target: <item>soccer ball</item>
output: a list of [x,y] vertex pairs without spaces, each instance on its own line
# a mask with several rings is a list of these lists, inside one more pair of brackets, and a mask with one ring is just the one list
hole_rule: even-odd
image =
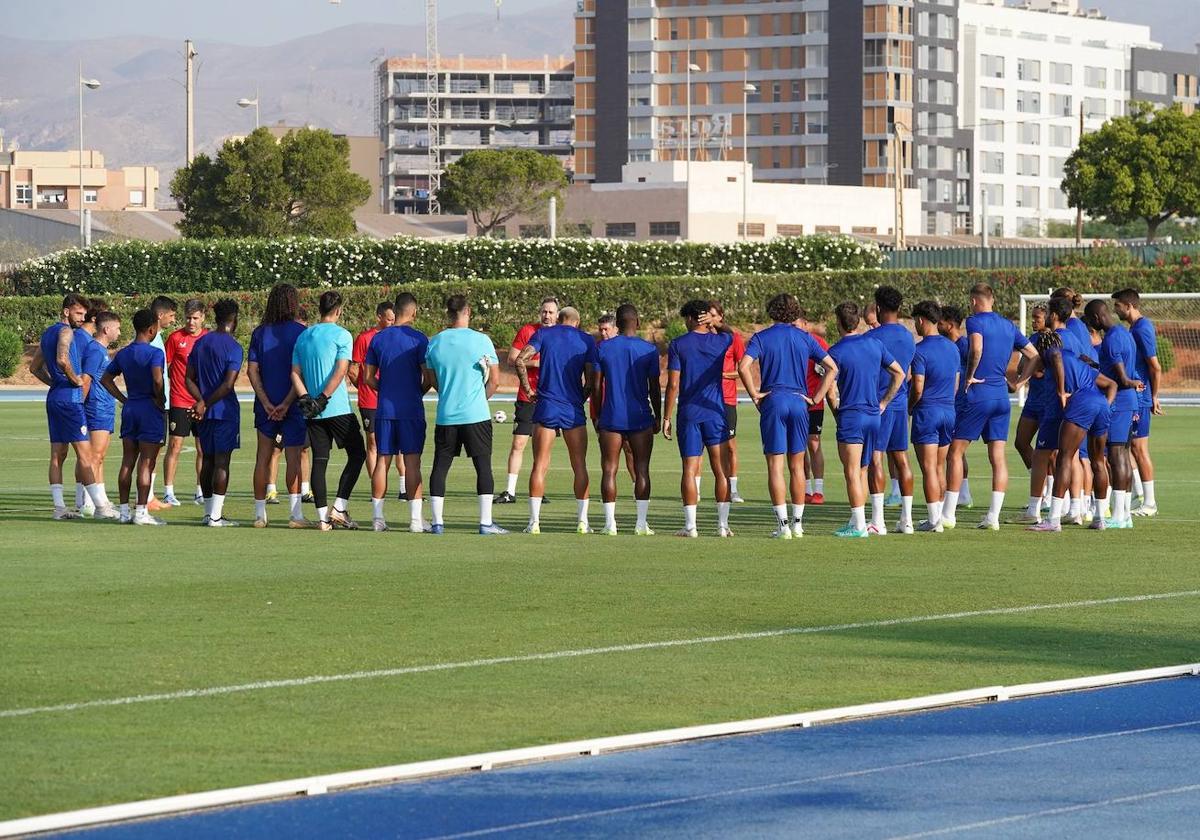
[[507,422],[508,416],[506,412],[502,410],[497,410],[493,416],[495,423],[499,424],[503,424]]

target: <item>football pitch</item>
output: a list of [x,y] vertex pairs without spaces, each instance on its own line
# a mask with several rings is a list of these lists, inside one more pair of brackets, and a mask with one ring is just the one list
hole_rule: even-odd
[[[1160,515],[1127,531],[1030,534],[1012,525],[998,533],[978,532],[968,511],[954,532],[841,541],[829,535],[848,518],[831,422],[827,420],[827,504],[807,507],[805,539],[775,543],[753,407],[742,406],[740,491],[749,501],[730,516],[736,539],[716,540],[710,476],[702,488],[699,541],[672,537],[681,522],[677,448],[659,437],[654,460],[651,538],[632,537],[634,514],[628,476],[621,474],[617,538],[576,535],[565,449],[556,449],[540,536],[478,537],[473,472],[464,458],[451,471],[446,535],[289,531],[285,506],[272,507],[273,528],[202,529],[192,504],[167,513],[167,529],[50,521],[43,407],[0,403],[0,522],[4,537],[0,563],[0,819],[331,772],[577,739],[772,715],[978,687],[1056,679],[1195,661],[1200,579],[1193,540],[1200,518],[1199,411],[1176,408],[1155,421],[1153,441]],[[235,459],[227,516],[251,524],[250,447]],[[527,453],[518,505],[495,507],[496,522],[516,532],[526,521]],[[1027,498],[1025,472],[1014,452],[1007,516]],[[511,426],[497,427],[494,463],[501,488]],[[978,445],[971,464],[975,497],[986,497],[988,472]],[[361,479],[350,511],[369,523],[368,486]],[[593,440],[593,528],[600,524],[598,453]],[[392,497],[387,512],[394,526],[407,524],[406,508]],[[190,498],[190,455],[185,457],[177,484]],[[110,454],[108,487],[114,499],[118,454]],[[243,439],[250,444],[249,405],[243,405]]]

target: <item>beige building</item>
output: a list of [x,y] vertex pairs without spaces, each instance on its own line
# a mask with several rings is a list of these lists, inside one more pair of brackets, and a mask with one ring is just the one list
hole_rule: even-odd
[[[683,239],[699,242],[733,242],[742,238],[743,205],[746,219],[745,237],[752,240],[823,233],[892,236],[896,212],[895,191],[891,188],[754,182],[753,167],[737,162],[691,162],[678,161],[625,164],[622,182],[574,184],[569,188],[557,219],[557,235],[630,239]],[[501,237],[543,237],[549,235],[545,215],[536,219],[518,217],[507,222]],[[921,232],[920,199],[917,189],[903,190],[904,230],[909,237]],[[474,225],[469,225],[469,236],[478,234]],[[743,183],[743,170],[749,178]]]
[[24,210],[39,209],[59,209],[78,210],[82,207],[100,211],[154,211],[159,182],[158,169],[149,166],[106,169],[103,154],[93,150],[85,150],[82,157],[82,203],[80,193],[81,157],[78,151],[49,152],[0,149],[0,208]]

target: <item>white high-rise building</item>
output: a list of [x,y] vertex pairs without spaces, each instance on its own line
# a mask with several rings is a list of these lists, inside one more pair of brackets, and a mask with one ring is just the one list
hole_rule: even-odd
[[973,132],[972,166],[975,225],[981,225],[981,206],[986,195],[988,231],[997,236],[1037,236],[1045,234],[1047,220],[1073,222],[1076,215],[1060,188],[1065,162],[1079,142],[1081,108],[1085,132],[1099,128],[1107,119],[1123,114],[1131,94],[1132,55],[1136,48],[1160,49],[1147,26],[1117,22],[1080,9],[1078,0],[1032,0],[1022,7],[1005,6],[1002,0],[968,0],[959,6],[958,126]]

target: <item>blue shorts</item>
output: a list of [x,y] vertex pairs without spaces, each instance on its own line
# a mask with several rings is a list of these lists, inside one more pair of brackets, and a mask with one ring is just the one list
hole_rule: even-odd
[[255,427],[258,433],[272,440],[277,448],[305,446],[307,442],[307,424],[297,407],[293,405],[286,416],[278,421],[272,421],[255,403]]
[[890,404],[880,417],[880,429],[873,442],[873,451],[889,452],[906,451],[909,447],[909,431],[907,410],[904,404],[894,406]]
[[128,400],[122,408],[120,436],[122,440],[131,440],[140,443],[154,443],[161,444],[165,441],[166,427],[164,414],[149,400]]
[[920,445],[948,446],[953,438],[956,416],[954,406],[947,404],[928,404],[921,402],[916,407],[912,416],[912,443]]
[[707,420],[696,422],[690,422],[680,419],[674,431],[680,452],[682,458],[695,457],[702,455],[706,447],[718,445],[728,441],[731,435],[727,424],[723,418],[719,420]]
[[1042,405],[1033,403],[1027,401],[1022,408],[1020,419],[1029,419],[1040,422],[1043,409]]
[[426,436],[427,424],[424,418],[414,420],[381,418],[376,416],[374,423],[374,430],[377,454],[387,456],[394,456],[398,454],[420,454],[423,450]]
[[225,419],[203,419],[198,425],[198,437],[202,450],[206,454],[219,454],[232,452],[240,448],[240,421],[237,417]]
[[1133,435],[1135,439],[1139,439],[1148,438],[1150,434],[1152,410],[1152,404],[1139,404],[1138,419],[1136,422]]
[[791,454],[806,452],[809,433],[809,405],[798,392],[784,391],[773,391],[761,402],[759,423],[764,455]]
[[104,412],[95,412],[85,409],[86,421],[89,432],[105,432],[112,434],[115,429],[116,420],[115,413],[106,411]]
[[1134,428],[1133,416],[1136,412],[1132,409],[1114,409],[1111,413],[1111,417],[1108,444],[1128,445],[1132,439]]
[[88,440],[88,429],[85,409],[83,403],[67,402],[60,402],[47,400],[46,407],[49,435],[51,443],[69,443],[80,442]]
[[954,439],[973,441],[981,437],[988,443],[999,440],[1007,440],[1011,414],[1011,404],[1006,396],[972,401],[968,399],[957,417],[953,435]]
[[847,444],[862,444],[862,453],[861,466],[867,466],[871,461],[873,442],[880,429],[880,414],[859,409],[842,409],[837,412],[837,427],[836,438],[838,443]]
[[1069,400],[1063,415],[1064,421],[1070,422],[1082,428],[1091,436],[1098,436],[1107,434],[1111,421],[1111,408],[1106,399],[1098,393],[1083,392],[1072,396]]
[[577,406],[549,398],[539,397],[534,405],[533,422],[546,428],[556,430],[572,429],[585,425],[586,419],[582,405]]

